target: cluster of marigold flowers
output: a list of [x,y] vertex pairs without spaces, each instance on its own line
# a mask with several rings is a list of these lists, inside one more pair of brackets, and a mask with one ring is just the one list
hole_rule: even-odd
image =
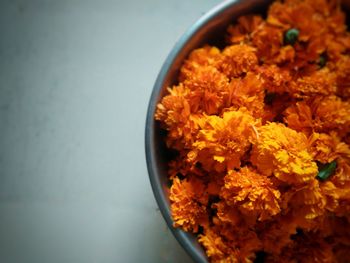
[[211,262],[252,262],[260,260],[267,262],[350,262],[350,37],[345,22],[345,15],[337,1],[317,0],[288,0],[275,2],[269,7],[266,19],[259,15],[240,16],[237,23],[228,27],[227,46],[222,49],[207,45],[192,52],[181,67],[178,85],[171,87],[158,105],[156,118],[167,132],[166,145],[177,152],[176,156],[169,164],[171,210],[175,225],[197,235]]

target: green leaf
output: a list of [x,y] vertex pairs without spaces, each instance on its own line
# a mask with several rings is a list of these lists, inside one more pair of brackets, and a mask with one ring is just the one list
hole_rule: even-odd
[[337,165],[336,161],[331,161],[333,162],[324,165],[320,168],[317,177],[321,180],[325,180],[327,179],[335,172]]
[[320,67],[321,68],[322,68],[326,65],[327,61],[326,55],[321,55],[319,58],[318,64]]
[[299,34],[299,30],[294,28],[291,29],[290,29],[285,33],[284,40],[285,44],[294,45],[298,39]]

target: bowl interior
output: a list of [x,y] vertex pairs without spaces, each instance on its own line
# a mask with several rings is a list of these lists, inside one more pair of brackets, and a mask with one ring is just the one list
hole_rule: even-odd
[[[196,262],[208,262],[207,258],[204,251],[197,241],[195,236],[180,229],[173,227],[173,221],[171,217],[170,204],[168,196],[169,184],[167,173],[167,164],[172,154],[165,146],[164,142],[165,132],[159,128],[159,124],[153,119],[157,104],[166,93],[166,88],[177,83],[177,78],[181,65],[191,51],[205,44],[212,44],[221,47],[223,44],[223,38],[227,26],[241,16],[250,13],[265,14],[268,6],[274,0],[226,0],[203,16],[191,27],[190,27],[178,41],[164,63],[154,86],[150,101],[147,115],[145,135],[146,157],[150,179],[154,194],[160,210],[168,225],[179,242]],[[347,11],[350,9],[350,0],[347,0],[342,2]]]

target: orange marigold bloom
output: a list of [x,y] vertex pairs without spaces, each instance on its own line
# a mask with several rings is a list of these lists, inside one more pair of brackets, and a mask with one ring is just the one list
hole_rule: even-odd
[[[210,233],[215,235],[219,235],[222,239],[221,239],[226,246],[226,250],[220,251],[223,252],[220,256],[221,260],[232,260],[237,260],[234,262],[253,262],[256,257],[255,251],[262,249],[262,244],[257,235],[257,234],[242,221],[238,224],[233,224],[230,222],[221,221],[221,218],[214,217],[213,222],[213,226],[210,227],[209,232]],[[209,229],[205,229],[203,237],[208,237],[207,231],[205,231]],[[214,263],[215,261],[211,258]],[[219,262],[223,261],[216,261]]]
[[209,227],[207,230],[206,228],[204,234],[199,235],[198,240],[205,248],[208,256],[211,260],[211,262],[216,263],[223,262],[232,263],[236,263],[240,262],[238,260],[237,249],[234,249],[224,242],[220,235],[216,233],[212,230]]
[[203,66],[198,68],[193,72],[191,72],[183,83],[185,87],[189,88],[191,90],[206,90],[214,92],[218,92],[226,90],[229,83],[229,79],[225,75],[218,71],[215,67],[211,66]]
[[286,45],[288,46],[281,47],[278,54],[273,60],[275,63],[280,65],[281,64],[288,62],[292,62],[295,60],[296,52],[294,48],[290,45]]
[[227,39],[229,43],[233,43],[234,44],[247,41],[250,39],[250,34],[254,32],[259,26],[263,21],[262,17],[259,15],[249,15],[245,16],[242,16],[238,18],[237,24],[233,25],[230,25],[227,30],[228,34]]
[[310,134],[314,130],[320,132],[328,132],[332,130],[337,131],[342,137],[348,133],[350,126],[350,103],[347,101],[342,101],[339,97],[333,96],[321,97],[317,97],[310,101],[306,101],[298,102],[294,105],[290,106],[285,112],[285,121],[290,128]]
[[317,133],[313,132],[308,140],[309,146],[309,151],[312,155],[314,160],[318,161],[322,163],[329,163],[333,161],[337,158],[341,156],[346,156],[344,157],[350,158],[350,148],[346,143],[342,142],[335,132],[331,132],[330,135],[322,133]]
[[216,68],[219,68],[221,59],[221,52],[218,48],[207,45],[203,47],[195,50],[191,52],[188,58],[181,67],[180,74],[179,78],[181,82],[187,79],[199,69],[204,66],[212,66]]
[[284,120],[288,125],[288,127],[297,131],[303,132],[307,134],[310,134],[313,130],[313,114],[311,109],[307,102],[303,101],[294,104],[289,107],[285,110],[284,115],[285,115]]
[[337,169],[335,174],[331,176],[330,181],[335,185],[336,189],[337,201],[336,199],[337,205],[334,209],[335,214],[339,217],[347,217],[350,224],[350,163],[349,159],[339,158],[337,161]]
[[317,175],[317,166],[307,149],[307,138],[303,133],[299,133],[281,124],[273,123],[269,123],[257,129],[259,138],[253,147],[253,151],[251,157],[252,163],[257,166],[258,170],[263,174],[268,175],[272,174],[280,180],[292,184],[301,184],[309,181]]
[[313,7],[305,1],[285,1],[285,3],[277,2],[274,3],[270,6],[268,15],[267,20],[268,23],[276,26],[281,27],[285,30],[291,28],[297,28],[300,30],[300,34],[299,39],[303,41],[307,41],[311,36],[320,34],[323,28],[322,17],[314,15],[315,11]]
[[201,123],[203,120],[201,114],[191,114],[191,111],[189,101],[186,97],[190,91],[180,84],[180,85],[169,90],[170,94],[164,97],[161,102],[157,106],[157,110],[155,116],[157,120],[161,121],[163,128],[168,131],[168,135],[166,140],[167,146],[175,149],[180,150],[187,147],[193,143],[193,136],[197,133]]
[[342,134],[346,134],[350,129],[350,102],[346,101],[343,101],[339,98],[335,96],[331,96],[323,98],[316,98],[312,104],[314,115],[314,126],[317,131],[325,131],[334,130]]
[[343,196],[347,196],[347,194],[350,188],[350,162],[348,158],[347,159],[343,158],[338,158],[337,163],[337,168],[336,172],[330,179],[338,188],[343,189],[345,190],[343,191],[339,191],[339,193]]
[[174,226],[181,226],[184,230],[189,231],[198,232],[198,225],[205,225],[207,221],[207,216],[206,207],[208,200],[208,196],[205,191],[205,185],[198,179],[192,177],[189,179],[184,179],[181,182],[179,178],[174,178],[172,186],[170,190],[170,197],[172,214],[174,221]]
[[[312,179],[308,184],[296,187],[286,192],[284,195],[283,205],[286,209],[291,210],[297,220],[299,226],[303,226],[305,220],[313,219],[323,214],[326,204],[326,199],[321,190],[318,180]],[[306,225],[308,224],[306,221]]]
[[346,99],[350,98],[350,57],[348,56],[343,56],[338,60],[340,61],[337,61],[335,70],[337,77],[337,83],[338,91],[337,95],[342,97]]
[[313,75],[306,76],[299,78],[295,81],[291,82],[288,88],[288,92],[291,96],[296,97],[306,97],[318,95],[329,95],[333,94],[337,91],[336,86],[336,75],[328,70],[329,69],[325,68],[317,71],[312,74]]
[[244,167],[238,172],[231,170],[225,177],[225,184],[221,192],[221,195],[228,205],[232,205],[237,206],[240,211],[245,215],[255,217],[262,221],[270,218],[280,212],[278,201],[281,195],[279,191],[274,187],[269,179],[250,168]]
[[229,84],[228,78],[222,73],[218,71],[215,67],[211,66],[204,66],[199,68],[195,71],[188,75],[188,76],[184,82],[184,86],[190,90],[188,97],[190,108],[193,112],[199,111],[203,111],[208,114],[217,114],[222,107],[223,107],[224,97],[227,92],[227,88]]
[[263,65],[257,69],[257,71],[264,84],[264,88],[271,93],[281,93],[279,94],[285,93],[288,89],[289,83],[291,82],[292,78],[290,72],[287,70],[279,67],[275,65]]
[[258,60],[256,55],[256,51],[253,47],[243,44],[235,45],[229,46],[224,49],[222,53],[222,60],[220,66],[223,73],[230,78],[234,77],[238,77],[243,74],[253,70],[256,65],[258,64]]
[[270,7],[267,20],[269,24],[273,25],[282,29],[285,31],[291,28],[296,28],[299,32],[298,38],[300,43],[295,44],[296,51],[294,67],[301,67],[308,66],[309,61],[315,62],[321,54],[327,51],[330,57],[335,57],[344,52],[344,44],[334,40],[344,37],[345,29],[344,24],[345,18],[344,13],[337,8],[337,4],[331,3],[326,0],[314,0],[300,1],[290,0],[283,3],[279,2],[273,3]]
[[[247,108],[252,115],[257,118],[264,116],[264,96],[263,82],[253,73],[249,72],[244,78],[232,79],[228,88],[229,93],[227,99],[227,105],[238,108],[243,107]],[[231,109],[227,109],[228,111]]]
[[257,48],[257,53],[259,60],[267,64],[275,64],[274,60],[279,54],[281,48],[283,44],[283,30],[273,26],[265,24],[262,24],[252,35],[252,42],[253,46]]
[[329,95],[333,94],[337,91],[336,84],[336,76],[334,73],[330,72],[328,68],[324,68],[317,71],[308,76],[299,77],[295,82],[291,82],[291,85],[289,85],[288,93],[295,97],[306,97],[318,95]]
[[237,206],[230,205],[224,201],[220,201],[218,202],[213,204],[212,207],[213,208],[217,210],[217,214],[216,215],[219,221],[220,222],[224,222],[231,225],[236,226],[240,225],[244,219],[242,215]]
[[210,171],[210,170],[223,171],[240,167],[240,160],[249,148],[251,144],[256,138],[256,128],[259,124],[259,121],[252,117],[245,108],[242,108],[237,111],[232,111],[224,112],[222,118],[217,116],[209,116],[204,128],[200,130],[196,141],[194,142],[192,151],[188,153],[188,161],[196,163],[197,162],[201,163],[205,170]]
[[262,244],[257,235],[254,231],[245,225],[236,225],[236,226],[217,221],[215,226],[216,230],[227,242],[229,244],[233,247],[236,252],[234,257],[240,262],[249,262],[253,263],[256,257],[255,252],[262,249]]
[[339,196],[338,189],[331,181],[327,181],[320,184],[320,188],[322,193],[325,197],[326,201],[325,209],[326,209],[331,212],[335,212],[338,207],[339,203]]

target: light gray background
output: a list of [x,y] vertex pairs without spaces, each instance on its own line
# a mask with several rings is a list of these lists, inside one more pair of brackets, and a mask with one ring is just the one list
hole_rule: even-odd
[[218,0],[182,0],[116,1],[100,0],[24,1],[0,1],[0,238],[0,263],[46,262],[50,263],[113,262],[191,262],[167,228],[157,208],[149,183],[144,154],[144,126],[148,100],[157,74],[165,58],[179,36],[202,14],[220,1]]

